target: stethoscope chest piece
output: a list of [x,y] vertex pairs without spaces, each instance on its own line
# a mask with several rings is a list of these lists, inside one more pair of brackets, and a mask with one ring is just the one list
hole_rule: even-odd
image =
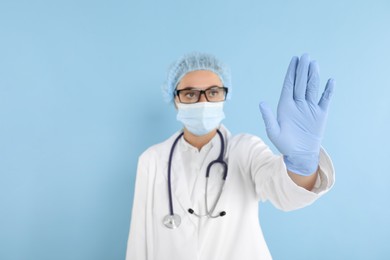
[[174,229],[180,226],[181,222],[181,219],[179,215],[175,214],[171,215],[166,215],[163,220],[164,225],[168,228],[173,229]]

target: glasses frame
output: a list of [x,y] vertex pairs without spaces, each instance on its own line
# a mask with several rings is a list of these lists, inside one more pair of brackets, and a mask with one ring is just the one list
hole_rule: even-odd
[[[174,95],[177,96],[180,102],[180,103],[187,104],[191,104],[198,103],[200,100],[203,93],[204,96],[208,103],[209,102],[213,103],[225,101],[228,93],[228,88],[227,88],[224,86],[221,87],[216,85],[217,86],[212,86],[206,89],[202,90],[190,87],[178,90],[175,90]],[[180,98],[180,91],[191,90],[199,91],[199,93],[200,93],[197,101],[195,102],[182,102]],[[215,101],[209,101],[208,96],[207,98],[206,92],[212,89],[216,89],[215,88],[219,89],[223,89],[225,92],[225,94],[223,100]]]

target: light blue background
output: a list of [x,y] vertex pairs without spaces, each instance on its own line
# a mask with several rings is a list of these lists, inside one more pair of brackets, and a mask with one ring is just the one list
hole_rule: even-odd
[[261,136],[269,144],[258,108],[258,101],[265,100],[276,108],[285,72],[291,56],[307,52],[320,63],[323,87],[328,77],[335,77],[337,84],[331,107],[324,145],[332,156],[337,173],[337,180],[333,190],[310,207],[290,213],[278,211],[268,203],[260,205],[260,215],[263,231],[274,259],[390,259],[390,190],[389,186],[390,78],[390,4],[386,1],[205,1],[96,1],[0,0],[0,260],[124,259],[132,205],[137,158],[150,145],[163,141],[180,128],[173,106],[163,103],[160,89],[169,64],[184,53],[195,50],[213,53],[230,65],[233,75],[234,92],[232,100],[227,103],[225,125],[234,133],[246,132]]

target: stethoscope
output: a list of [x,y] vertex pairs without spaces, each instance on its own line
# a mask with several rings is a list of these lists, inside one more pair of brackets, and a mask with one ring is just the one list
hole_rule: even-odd
[[[220,153],[217,159],[209,163],[209,164],[206,170],[206,177],[205,204],[206,214],[203,215],[195,213],[193,209],[189,208],[188,212],[198,217],[203,217],[216,218],[221,217],[226,215],[226,211],[222,211],[216,215],[212,215],[215,209],[221,196],[225,182],[227,177],[228,167],[227,163],[223,160],[223,156],[225,148],[225,144],[221,133],[217,128],[217,132],[220,138],[221,142],[221,148]],[[174,213],[173,206],[172,192],[171,181],[171,170],[173,153],[178,140],[182,137],[184,133],[181,133],[175,140],[172,146],[169,157],[168,166],[168,182],[169,202],[169,206],[170,214],[164,217],[163,222],[167,228],[174,229],[180,226],[181,222],[181,217],[177,214]],[[208,183],[210,172],[211,166],[218,164],[223,165],[223,175],[221,187],[218,194],[214,204],[209,211],[208,204],[208,198],[207,194],[208,190]]]

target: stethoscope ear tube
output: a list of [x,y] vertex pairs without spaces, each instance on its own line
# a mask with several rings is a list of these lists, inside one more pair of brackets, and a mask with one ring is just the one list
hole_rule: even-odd
[[201,215],[200,215],[196,213],[195,212],[192,208],[189,208],[188,211],[189,213],[194,215],[198,217],[203,217],[208,216],[212,218],[222,217],[226,215],[226,211],[221,211],[218,215],[214,216],[208,215],[209,214]]
[[223,178],[221,178],[225,181],[227,177],[227,172],[228,166],[226,162],[221,159],[221,160],[219,159],[215,159],[217,160],[211,161],[206,170],[206,178],[209,178],[211,168],[213,165],[218,163],[218,164],[222,165],[223,169]]

